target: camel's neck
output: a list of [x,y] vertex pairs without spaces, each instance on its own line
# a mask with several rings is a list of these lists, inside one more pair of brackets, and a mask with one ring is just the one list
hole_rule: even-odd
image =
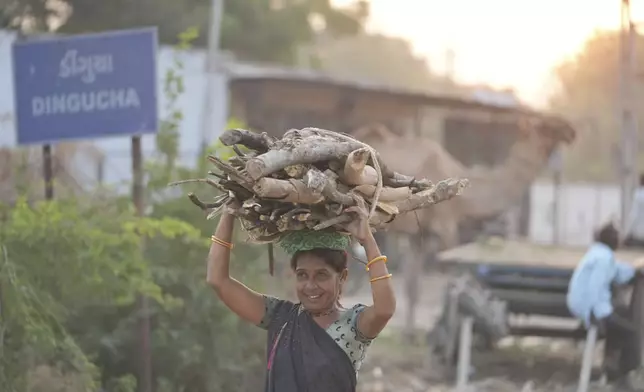
[[517,204],[529,189],[531,184],[545,166],[557,142],[549,133],[530,130],[521,135],[521,139],[512,147],[506,161],[499,166],[487,169],[474,168],[466,170],[465,177],[470,179],[471,187],[469,192],[464,192],[459,201],[461,205],[463,216],[469,218],[480,218],[494,216],[507,210],[512,206]]

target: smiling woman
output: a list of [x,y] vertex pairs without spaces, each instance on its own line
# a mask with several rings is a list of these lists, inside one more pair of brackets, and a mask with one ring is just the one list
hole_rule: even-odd
[[299,302],[295,303],[255,292],[229,276],[229,263],[234,217],[227,213],[223,215],[214,236],[208,263],[208,282],[227,306],[240,317],[268,331],[267,353],[267,374],[265,388],[267,392],[327,391],[352,392],[356,391],[357,375],[370,343],[386,325],[395,310],[395,299],[386,265],[387,258],[381,254],[369,227],[367,208],[363,201],[359,206],[346,209],[360,217],[346,228],[365,248],[369,262],[367,268],[372,286],[374,304],[370,306],[359,304],[347,310],[341,306],[340,299],[347,276],[347,248],[351,242],[348,235],[333,231],[295,231],[284,236],[279,243],[291,257],[291,266],[295,273],[295,286]]

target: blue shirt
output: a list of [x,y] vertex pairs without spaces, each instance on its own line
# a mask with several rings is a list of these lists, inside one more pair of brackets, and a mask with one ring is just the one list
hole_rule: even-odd
[[632,266],[615,260],[614,253],[609,247],[601,243],[593,243],[573,273],[568,289],[567,298],[567,306],[572,314],[584,322],[587,328],[590,324],[590,317],[592,313],[597,319],[602,319],[608,316],[613,312],[611,287],[611,283],[624,284],[634,277],[635,270]]

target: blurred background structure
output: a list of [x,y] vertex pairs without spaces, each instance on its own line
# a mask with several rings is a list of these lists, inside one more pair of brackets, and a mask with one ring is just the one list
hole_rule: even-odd
[[[491,165],[502,156],[487,148],[463,150],[464,146],[479,145],[471,138],[485,133],[484,141],[501,148],[488,134],[508,145],[512,140],[501,127],[491,124],[492,132],[467,131],[463,120],[445,119],[435,113],[450,106],[438,101],[445,98],[466,100],[505,108],[526,106],[529,100],[541,108],[547,97],[549,109],[568,118],[579,131],[577,143],[561,152],[562,173],[565,184],[558,186],[552,169],[542,172],[526,198],[531,200],[530,220],[523,219],[524,232],[536,241],[582,244],[590,240],[591,228],[611,217],[619,217],[629,200],[637,175],[635,132],[637,116],[632,107],[641,93],[639,77],[633,69],[641,52],[635,25],[625,18],[623,32],[595,31],[575,57],[565,57],[552,64],[553,77],[544,79],[540,74],[523,83],[529,84],[539,77],[550,90],[539,93],[525,87],[518,95],[510,89],[463,82],[478,67],[467,63],[471,50],[459,55],[456,48],[466,44],[450,45],[441,53],[432,48],[430,63],[418,54],[421,43],[387,36],[368,27],[389,5],[375,1],[339,11],[338,24],[325,26],[315,9],[310,10],[310,25],[297,36],[297,21],[287,26],[269,25],[265,29],[292,29],[287,41],[265,42],[269,37],[246,42],[244,36],[235,39],[234,32],[251,19],[240,4],[227,5],[220,29],[207,29],[206,13],[196,11],[211,7],[205,1],[181,21],[171,20],[172,8],[125,18],[121,13],[108,13],[109,18],[93,20],[101,11],[81,8],[84,2],[64,2],[83,11],[60,11],[60,19],[67,21],[56,30],[66,33],[155,24],[160,24],[162,44],[159,54],[159,78],[170,68],[177,50],[172,44],[183,27],[202,26],[194,47],[180,51],[185,89],[177,104],[183,114],[179,156],[180,162],[192,164],[205,144],[213,141],[229,115],[244,118],[250,126],[273,133],[307,124],[334,128],[338,121],[345,121],[344,130],[364,125],[365,121],[401,128],[404,121],[416,121],[415,132],[442,142],[450,153],[460,148],[456,158],[466,165],[479,164]],[[125,184],[129,178],[128,140],[96,140],[93,151],[73,157],[79,183]],[[0,147],[15,146],[12,94],[5,94],[0,99]],[[11,90],[10,48],[17,34],[5,29],[0,35],[0,81],[6,92]],[[370,90],[373,102],[360,111],[375,116],[343,120],[357,99],[364,100]],[[386,99],[397,99],[395,92],[409,96],[410,109],[389,105]],[[508,55],[494,65],[500,70],[520,67],[523,60],[513,57],[514,64],[507,64]],[[37,16],[32,28],[41,29],[55,9]],[[491,52],[509,45],[507,41],[496,39],[485,42]],[[5,20],[11,21],[7,27],[17,26],[16,16],[21,12],[7,8]],[[275,18],[292,11],[286,4],[274,6]],[[332,103],[339,109],[323,117],[321,105]],[[144,146],[148,154],[153,152],[153,137],[145,137]],[[265,93],[252,104],[249,99],[261,85]],[[288,117],[269,100],[289,107]],[[601,17],[593,28],[602,27],[611,20]],[[214,47],[206,45],[210,37],[219,42]],[[333,89],[346,91],[334,97],[329,95]],[[593,16],[616,8],[596,9]],[[293,105],[294,100],[311,106],[301,108]],[[632,82],[619,81],[614,75],[621,75]],[[166,104],[162,93],[160,105],[162,112]],[[255,111],[248,105],[265,105]],[[439,12],[453,13],[451,6]],[[579,30],[589,29],[589,20]],[[625,187],[625,197],[620,197],[620,189]],[[309,91],[302,90],[305,83],[311,86]],[[401,26],[388,22],[395,30]],[[145,10],[147,2],[137,6]],[[395,115],[394,110],[408,110]],[[476,155],[488,153],[487,159]],[[533,61],[541,61],[535,53]]]
[[[183,190],[164,188],[169,181],[203,172],[204,152],[226,153],[216,138],[225,127],[240,126],[277,136],[291,128],[313,126],[352,134],[377,148],[393,168],[435,180],[457,175],[472,179],[472,186],[462,198],[415,216],[401,217],[394,230],[379,237],[388,253],[415,259],[404,272],[409,284],[442,250],[492,236],[538,244],[578,247],[589,245],[596,228],[610,219],[621,219],[629,209],[644,161],[639,145],[642,137],[644,40],[638,25],[644,17],[644,2],[584,0],[454,0],[447,2],[404,0],[119,0],[100,2],[94,0],[0,0],[0,251],[0,266],[25,264],[24,279],[40,285],[37,296],[52,299],[52,325],[62,325],[65,333],[52,332],[58,349],[71,337],[73,353],[82,353],[87,373],[100,380],[101,391],[129,392],[135,389],[131,376],[140,370],[130,325],[139,316],[128,295],[143,288],[156,296],[151,309],[155,380],[143,390],[213,392],[257,388],[263,350],[261,336],[242,329],[252,337],[238,352],[227,343],[240,327],[200,283],[205,245],[199,242],[212,228],[183,198]],[[159,32],[158,69],[160,133],[143,137],[148,206],[146,213],[162,234],[153,235],[143,259],[126,239],[90,242],[113,257],[73,258],[88,247],[82,235],[94,227],[113,232],[115,222],[131,229],[126,198],[132,184],[130,137],[59,143],[52,148],[56,199],[77,206],[35,210],[20,200],[43,200],[41,149],[17,146],[11,46],[23,36],[53,36],[107,31],[155,25]],[[278,291],[282,280],[265,281],[264,249],[240,247],[239,260],[250,260],[238,271],[256,285]],[[20,352],[19,359],[0,356],[0,364],[19,363],[35,379],[59,376],[57,367],[43,369],[30,353]],[[23,297],[2,294],[11,277],[0,267],[0,323],[6,319],[2,311]],[[74,279],[42,274],[40,268],[49,262],[75,272]],[[137,277],[123,284],[122,272],[108,266],[123,258],[133,262],[119,266]],[[423,287],[402,287],[414,309]],[[419,299],[419,306],[433,315],[441,301]],[[421,330],[430,316],[405,312],[407,326],[419,318]],[[53,251],[33,254],[29,249],[45,242]],[[76,291],[64,291],[84,279],[94,282]],[[30,311],[20,311],[14,320],[34,320]],[[78,223],[78,232],[67,232],[66,220]],[[247,367],[227,364],[229,357],[243,363],[249,357]],[[29,391],[48,391],[46,380]],[[354,300],[364,294],[357,285]],[[222,380],[207,374],[214,368]]]

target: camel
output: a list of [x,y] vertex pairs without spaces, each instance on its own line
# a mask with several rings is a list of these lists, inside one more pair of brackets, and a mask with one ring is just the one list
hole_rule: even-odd
[[[418,178],[426,178],[436,180],[452,177],[470,179],[470,188],[460,196],[447,203],[439,204],[429,209],[422,210],[419,221],[429,230],[441,239],[441,248],[450,248],[458,244],[457,224],[468,219],[478,219],[494,217],[506,211],[508,207],[517,203],[546,164],[554,150],[560,143],[571,143],[574,139],[575,133],[572,127],[562,120],[554,118],[535,118],[522,118],[517,125],[521,136],[511,149],[508,157],[504,164],[497,167],[465,167],[438,143],[427,138],[402,138],[381,125],[372,125],[358,129],[352,135],[375,148],[392,169],[412,173]],[[419,231],[417,218],[410,214],[398,217],[393,223],[390,230],[416,235]]]
[[[450,201],[419,211],[417,215],[411,214],[400,216],[387,229],[396,237],[399,250],[409,250],[403,257],[415,259],[401,263],[404,271],[408,301],[407,322],[409,337],[413,334],[415,315],[414,307],[418,300],[418,278],[422,273],[423,256],[429,251],[435,252],[459,245],[458,227],[461,222],[471,219],[494,218],[519,202],[544,167],[557,146],[572,143],[576,131],[566,122],[560,118],[527,116],[518,119],[519,140],[513,145],[504,163],[496,167],[465,167],[438,143],[427,138],[413,137],[409,138],[400,137],[381,125],[370,125],[356,130],[352,135],[375,148],[392,169],[434,181],[451,177],[470,179],[470,187],[460,196]],[[422,234],[438,239],[438,243],[410,240],[422,230]]]

